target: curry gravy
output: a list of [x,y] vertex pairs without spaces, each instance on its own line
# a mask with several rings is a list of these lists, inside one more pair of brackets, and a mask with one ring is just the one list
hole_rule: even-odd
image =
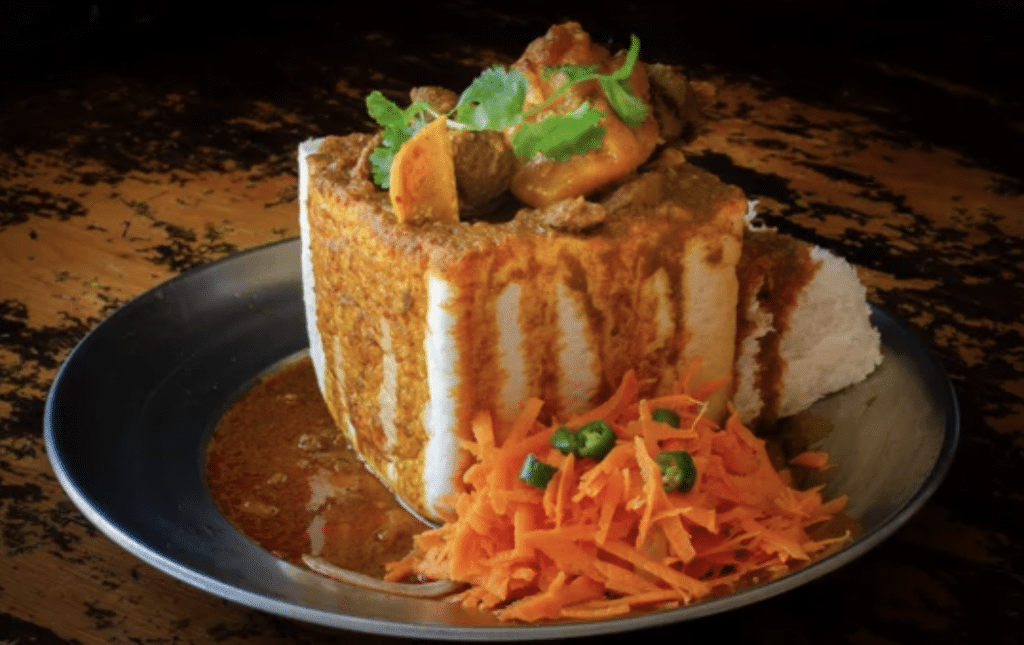
[[[228,410],[216,430],[208,450],[207,479],[213,498],[224,515],[246,536],[279,557],[303,567],[302,554],[316,555],[339,567],[382,578],[385,563],[403,558],[411,549],[413,535],[429,528],[404,509],[392,494],[363,465],[338,432],[322,398],[309,357],[305,357],[262,378]],[[767,440],[767,448],[777,469],[785,466],[790,457],[805,450],[831,430],[829,420],[801,414],[785,420]],[[859,535],[858,523],[842,513],[814,530],[814,539]],[[824,475],[793,466],[791,470],[800,489],[824,483]],[[760,573],[747,584],[767,581]],[[838,544],[821,554],[825,555],[843,547]]]
[[303,554],[317,555],[338,566],[377,577],[384,575],[384,563],[404,557],[412,547],[412,536],[428,528],[399,505],[392,494],[364,467],[339,434],[319,391],[311,361],[307,357],[279,369],[257,383],[227,411],[216,430],[208,450],[207,479],[213,498],[224,515],[244,534],[279,557],[299,565]]

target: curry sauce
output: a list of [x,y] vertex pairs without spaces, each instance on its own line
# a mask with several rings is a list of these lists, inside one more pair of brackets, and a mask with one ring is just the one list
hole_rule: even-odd
[[[207,480],[213,498],[224,516],[250,539],[282,559],[303,567],[302,556],[306,554],[320,557],[335,566],[380,578],[387,563],[404,558],[412,548],[413,536],[429,528],[401,506],[392,493],[363,465],[338,431],[324,403],[309,358],[304,356],[259,380],[225,413],[210,443],[207,458]],[[803,413],[787,420],[768,440],[767,449],[776,468],[783,468],[792,456],[803,451],[831,430],[830,422]],[[841,514],[817,527],[812,537],[819,539],[860,534],[857,522]],[[791,471],[802,490],[823,483],[822,474],[791,466]],[[745,584],[755,584],[766,580],[754,578]],[[841,548],[839,544],[824,553]]]
[[224,515],[245,535],[281,558],[302,566],[301,557],[305,554],[318,556],[342,568],[379,577],[384,574],[384,563],[403,557],[412,547],[412,536],[427,527],[404,509],[347,446],[323,402],[308,356],[277,370],[257,382],[223,417],[208,448],[207,479],[213,498]]

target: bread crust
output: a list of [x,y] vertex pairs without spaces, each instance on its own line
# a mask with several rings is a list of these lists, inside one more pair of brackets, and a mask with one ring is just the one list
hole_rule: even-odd
[[733,392],[734,404],[744,423],[764,433],[774,427],[778,419],[800,412],[822,397],[861,380],[881,362],[879,333],[871,324],[865,289],[853,269],[845,260],[820,248],[769,229],[747,231],[738,268],[740,287],[736,343],[736,380]]
[[[733,363],[738,287],[735,268],[740,256],[747,201],[740,190],[687,163],[677,151],[666,152],[641,173],[583,205],[585,225],[545,208],[522,208],[505,223],[465,222],[411,226],[396,222],[386,194],[372,186],[360,164],[372,140],[365,135],[326,138],[308,164],[307,232],[316,323],[324,358],[323,391],[329,408],[355,449],[379,477],[423,517],[437,518],[437,491],[454,490],[457,481],[438,486],[438,477],[450,480],[460,472],[462,457],[446,449],[434,455],[446,463],[428,463],[429,444],[468,437],[472,413],[482,409],[496,413],[498,433],[529,395],[549,401],[548,414],[565,415],[595,404],[612,392],[628,369],[637,369],[647,395],[672,387],[680,370],[698,354],[703,359],[701,381],[729,376]],[[724,414],[727,391],[714,400],[712,414]]]

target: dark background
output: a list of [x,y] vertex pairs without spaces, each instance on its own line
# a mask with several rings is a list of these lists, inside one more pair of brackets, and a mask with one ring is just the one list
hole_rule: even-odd
[[[485,48],[509,60],[551,23],[570,18],[579,20],[595,39],[619,47],[627,44],[630,31],[643,35],[644,59],[683,63],[694,76],[716,74],[757,80],[765,90],[784,93],[800,100],[864,112],[908,137],[951,148],[1012,178],[1006,189],[1019,193],[1024,172],[1024,118],[1022,103],[1024,1],[994,0],[911,3],[870,0],[806,1],[729,0],[703,3],[574,2],[382,2],[319,4],[300,1],[269,5],[184,2],[0,3],[0,119],[25,120],[24,127],[4,127],[0,145],[7,147],[28,137],[45,146],[45,128],[31,123],[50,110],[61,110],[58,96],[39,106],[32,98],[90,85],[99,91],[110,74],[198,92],[215,121],[222,103],[243,94],[252,101],[261,97],[308,114],[307,135],[348,130],[363,108],[357,98],[342,106],[324,105],[322,91],[356,70],[461,87],[479,72],[476,67],[455,64],[450,53]],[[261,142],[253,157],[291,150],[294,140]],[[373,31],[384,36],[369,44],[360,35]],[[950,94],[949,83],[969,90]]]

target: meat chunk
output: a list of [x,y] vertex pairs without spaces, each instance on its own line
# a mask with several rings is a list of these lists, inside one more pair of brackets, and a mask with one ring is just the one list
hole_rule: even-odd
[[425,103],[439,113],[447,114],[454,108],[458,101],[458,95],[454,92],[446,88],[438,86],[424,86],[413,88],[410,92],[410,98],[412,102],[421,101]]
[[[487,206],[508,190],[511,178],[519,164],[512,149],[501,132],[493,131],[471,131],[450,129],[448,134],[451,141],[459,209],[468,215],[485,210]],[[448,114],[453,110],[459,99],[458,95],[446,88],[434,86],[414,87],[410,92],[410,98],[413,102],[422,101],[440,114]]]
[[703,122],[702,111],[714,101],[715,88],[709,83],[689,81],[677,66],[655,63],[646,67],[650,90],[650,100],[654,115],[659,127],[662,142],[689,141],[696,137]]
[[491,131],[450,131],[453,147],[456,181],[460,209],[463,213],[470,214],[483,210],[492,202],[507,191],[511,179],[519,165],[514,153],[501,132]]
[[578,233],[590,230],[603,223],[607,217],[607,210],[600,204],[586,200],[581,196],[560,201],[537,209],[531,215],[534,222],[539,226],[569,233]]
[[[562,162],[553,161],[539,156],[523,165],[512,178],[511,190],[524,203],[536,207],[554,203],[566,198],[590,194],[631,173],[650,156],[659,142],[658,125],[652,113],[635,131],[619,119],[595,81],[576,84],[548,109],[536,117],[541,119],[553,113],[570,114],[586,101],[605,115],[600,123],[605,130],[602,147]],[[542,103],[566,81],[564,73],[549,73],[551,67],[563,64],[593,65],[604,74],[619,68],[625,61],[625,51],[612,57],[604,47],[594,44],[578,23],[570,22],[552,27],[545,36],[532,42],[513,67],[523,73],[529,81],[525,108],[529,109]],[[637,64],[629,80],[633,93],[645,101],[649,98],[648,80],[642,64]]]

